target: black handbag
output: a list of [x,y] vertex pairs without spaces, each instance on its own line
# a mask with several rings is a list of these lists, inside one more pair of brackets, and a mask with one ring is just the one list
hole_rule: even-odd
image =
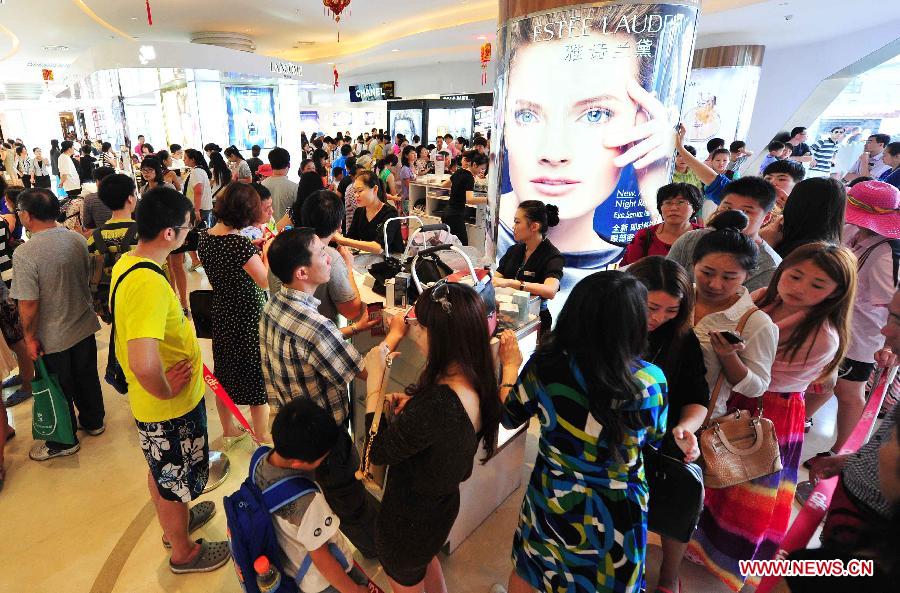
[[649,445],[644,446],[642,452],[649,493],[648,530],[683,543],[688,543],[698,523],[703,508],[704,492],[702,468],[694,463],[685,463],[681,451],[674,442],[674,438],[669,433],[658,450]]
[[197,338],[204,339],[212,339],[213,297],[213,290],[205,289],[200,289],[190,292],[189,297],[190,308],[196,332]]

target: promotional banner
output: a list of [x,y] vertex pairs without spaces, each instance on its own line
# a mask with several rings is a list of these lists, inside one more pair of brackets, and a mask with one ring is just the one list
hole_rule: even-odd
[[473,112],[471,106],[460,109],[433,108],[428,111],[428,130],[427,139],[433,142],[439,135],[443,136],[449,133],[455,138],[462,137],[470,140],[472,134]]
[[391,139],[396,138],[396,134],[400,133],[411,140],[415,136],[422,136],[423,113],[423,109],[399,109],[389,111],[389,131]]
[[761,70],[759,66],[739,66],[735,67],[704,68],[692,70],[685,96],[683,121],[687,131],[687,142],[704,143],[714,137],[724,138],[727,142],[746,139],[757,92]]
[[[501,0],[501,24],[498,33],[498,64],[495,85],[495,128],[497,136],[492,143],[490,197],[498,221],[496,255],[498,259],[513,242],[512,224],[519,202],[537,200],[559,206],[561,223],[549,230],[548,237],[567,259],[562,291],[565,295],[580,278],[616,262],[635,233],[654,220],[656,190],[669,181],[674,151],[673,129],[678,121],[695,38],[699,1],[693,0],[647,2],[628,0],[573,4],[564,0],[531,1]],[[556,298],[550,304],[558,308],[564,299]],[[526,4],[532,12],[522,13]]]
[[225,94],[228,118],[229,138],[229,143],[242,150],[249,150],[254,145],[258,145],[264,149],[274,148],[277,144],[277,135],[276,131],[274,89],[270,87],[225,86]]

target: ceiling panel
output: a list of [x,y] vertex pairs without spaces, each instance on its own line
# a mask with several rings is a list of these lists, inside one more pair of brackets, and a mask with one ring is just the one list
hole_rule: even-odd
[[[244,0],[151,0],[154,26],[147,25],[144,0],[8,0],[0,6],[0,80],[40,82],[40,67],[26,64],[62,64],[73,61],[79,53],[99,42],[123,36],[145,43],[152,40],[190,42],[191,34],[198,31],[229,31],[245,34],[254,40],[257,53],[295,61],[337,63],[343,72],[383,71],[387,68],[450,61],[478,61],[479,36],[491,36],[496,30],[497,0],[354,0],[338,25],[324,13],[320,0],[266,0],[252,4]],[[827,39],[893,20],[900,22],[900,1],[854,0],[850,11],[845,0],[704,0],[698,46],[743,43],[782,46]],[[45,46],[66,46],[69,51],[45,50]],[[336,42],[339,28],[342,42]]]

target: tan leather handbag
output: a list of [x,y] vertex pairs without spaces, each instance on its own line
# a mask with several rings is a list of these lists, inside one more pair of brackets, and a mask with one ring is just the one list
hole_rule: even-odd
[[361,467],[355,473],[356,478],[362,481],[368,489],[377,494],[383,494],[388,466],[373,464],[371,460],[371,449],[373,441],[377,434],[385,411],[386,403],[385,388],[389,379],[393,358],[389,356],[386,360],[386,367],[383,374],[378,395],[372,393],[371,397],[377,397],[377,405],[374,411],[373,420],[368,432]]
[[[709,420],[724,384],[724,372],[719,372],[705,420],[698,439],[701,453],[700,463],[703,469],[704,486],[708,488],[725,488],[780,471],[783,467],[773,423],[762,415],[762,401],[759,397],[759,416],[754,416],[749,411],[740,410]],[[759,309],[755,307],[747,310],[739,321],[736,332],[740,336],[750,316]]]

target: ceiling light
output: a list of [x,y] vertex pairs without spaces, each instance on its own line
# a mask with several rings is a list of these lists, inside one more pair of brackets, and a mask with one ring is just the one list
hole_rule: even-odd
[[483,34],[481,35],[479,35],[475,38],[478,40],[486,40],[487,38],[487,36]]
[[70,49],[68,46],[62,45],[46,45],[41,48],[45,51],[52,52],[56,51],[57,52],[64,52]]
[[392,49],[391,52],[398,52],[401,50],[394,48],[396,49]]
[[137,17],[131,17],[131,20],[138,20]]

